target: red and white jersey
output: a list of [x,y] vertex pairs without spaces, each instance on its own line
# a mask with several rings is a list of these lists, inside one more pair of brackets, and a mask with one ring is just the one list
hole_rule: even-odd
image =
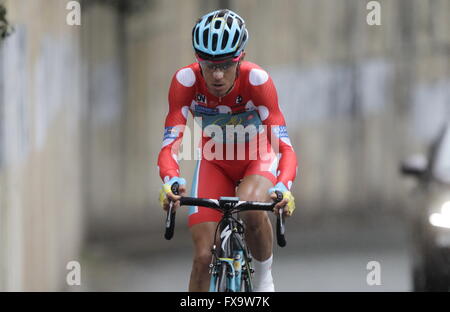
[[[182,138],[189,112],[195,117],[196,121],[201,120],[201,126],[203,131],[202,146],[206,146],[209,140],[214,140],[216,144],[222,144],[229,147],[230,144],[243,144],[247,146],[260,135],[264,134],[267,144],[272,147],[276,146],[277,161],[272,170],[277,182],[282,182],[289,190],[296,176],[297,166],[297,159],[287,133],[284,117],[279,107],[276,89],[269,74],[253,62],[243,61],[240,66],[238,75],[231,91],[226,95],[220,98],[211,94],[208,90],[199,64],[194,63],[178,70],[173,77],[169,92],[169,111],[166,117],[163,144],[158,159],[159,173],[164,182],[175,176],[179,176],[179,166],[177,160],[178,151]],[[244,136],[236,135],[225,130],[229,125],[246,129]],[[217,126],[225,131],[223,136],[212,133]],[[249,150],[247,150],[244,157],[249,157]],[[233,162],[233,159],[224,161]]]

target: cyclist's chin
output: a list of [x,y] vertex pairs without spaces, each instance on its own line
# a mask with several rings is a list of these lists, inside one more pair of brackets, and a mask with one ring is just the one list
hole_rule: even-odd
[[226,95],[228,88],[225,84],[221,85],[212,85],[208,87],[209,91],[214,95],[218,97],[222,97],[222,96]]

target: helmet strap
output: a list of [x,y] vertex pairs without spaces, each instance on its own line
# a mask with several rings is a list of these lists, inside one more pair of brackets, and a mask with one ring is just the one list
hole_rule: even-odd
[[238,61],[236,76],[235,80],[239,77],[240,71],[240,67],[241,63],[244,58],[246,54],[244,51],[242,51]]

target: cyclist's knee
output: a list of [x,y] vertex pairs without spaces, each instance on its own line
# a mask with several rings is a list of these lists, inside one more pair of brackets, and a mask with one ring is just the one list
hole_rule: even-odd
[[211,254],[210,250],[204,250],[206,251],[197,252],[194,257],[194,268],[198,269],[203,270],[206,268],[208,268],[209,263],[210,265],[212,255]]
[[237,194],[240,200],[249,201],[256,201],[263,202],[267,200],[267,192],[259,189],[257,188],[245,188],[243,189],[239,189]]
[[261,176],[255,175],[251,175],[244,178],[241,183],[237,189],[237,195],[241,200],[252,201],[258,201],[262,202],[271,200],[267,191],[273,184],[266,178]]
[[249,211],[242,215],[243,218],[246,226],[247,231],[252,232],[256,232],[264,228],[264,226],[270,222],[267,213],[262,211],[258,212],[254,211]]

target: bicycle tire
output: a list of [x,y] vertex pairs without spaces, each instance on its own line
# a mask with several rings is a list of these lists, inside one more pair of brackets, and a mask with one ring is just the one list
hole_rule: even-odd
[[248,260],[248,258],[246,258],[245,262],[244,269],[241,276],[241,291],[246,292],[253,292],[252,275],[250,266]]
[[242,292],[252,292],[252,290],[247,280],[244,280],[243,283]]
[[242,276],[241,283],[241,287],[240,292],[250,292],[250,287],[248,281],[248,277],[247,279],[243,277]]
[[227,263],[223,262],[220,266],[219,273],[217,281],[217,291],[220,292],[226,292],[228,291],[228,287],[227,268]]

